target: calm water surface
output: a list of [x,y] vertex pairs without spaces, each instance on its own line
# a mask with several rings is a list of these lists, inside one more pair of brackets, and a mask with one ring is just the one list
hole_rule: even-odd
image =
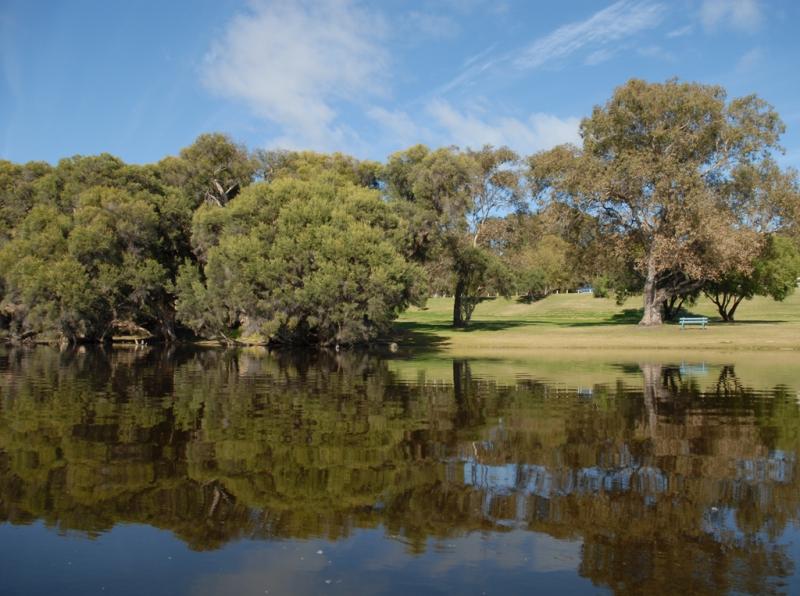
[[799,593],[800,520],[800,361],[717,357],[708,361],[585,357],[517,360],[384,359],[365,355],[280,356],[258,351],[59,350],[0,348],[0,594],[323,594],[524,593],[595,594]]

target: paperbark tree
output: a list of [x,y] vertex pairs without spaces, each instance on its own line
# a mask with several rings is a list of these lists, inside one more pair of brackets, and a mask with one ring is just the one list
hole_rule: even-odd
[[661,325],[665,303],[674,296],[690,292],[732,269],[747,271],[763,245],[765,229],[779,221],[785,196],[777,197],[772,191],[789,192],[793,185],[786,181],[793,176],[780,170],[771,158],[784,127],[776,112],[767,103],[753,95],[728,101],[722,87],[672,81],[656,84],[634,79],[616,89],[611,99],[581,122],[582,147],[562,146],[530,157],[530,180],[538,196],[566,203],[598,218],[608,239],[619,252],[634,256],[637,269],[643,279],[644,312],[640,325]]

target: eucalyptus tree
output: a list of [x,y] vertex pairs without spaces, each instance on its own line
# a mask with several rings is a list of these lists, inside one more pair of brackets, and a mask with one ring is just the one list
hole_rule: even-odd
[[635,79],[616,89],[608,103],[594,108],[592,115],[580,122],[581,146],[562,146],[530,157],[530,180],[537,193],[595,216],[602,226],[606,241],[619,253],[631,256],[643,281],[644,312],[640,325],[659,325],[663,319],[664,304],[674,296],[695,291],[710,280],[720,279],[727,271],[748,271],[761,250],[768,231],[778,224],[793,200],[792,173],[778,169],[771,156],[785,127],[772,107],[754,95],[728,100],[722,87],[675,81],[651,83]]
[[423,261],[444,263],[452,278],[450,289],[454,298],[453,326],[467,326],[477,302],[490,287],[501,293],[509,293],[511,276],[501,261],[481,244],[488,224],[498,214],[523,207],[523,201],[517,155],[508,148],[486,146],[478,150],[460,150],[452,146],[432,151],[420,144],[390,156],[383,173],[387,192],[402,211],[411,212],[407,218],[413,226],[410,236],[412,253]]

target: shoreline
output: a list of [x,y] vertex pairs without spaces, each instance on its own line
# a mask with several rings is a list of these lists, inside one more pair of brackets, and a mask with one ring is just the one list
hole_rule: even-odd
[[[656,327],[642,327],[637,324],[641,310],[641,297],[633,297],[620,306],[610,299],[576,294],[554,295],[533,303],[524,303],[514,299],[495,298],[480,302],[469,327],[453,328],[450,323],[452,298],[430,298],[425,308],[411,308],[400,315],[394,324],[391,332],[370,343],[338,347],[343,351],[377,350],[419,356],[430,353],[457,357],[464,354],[488,354],[496,356],[566,350],[586,353],[599,350],[657,351],[800,352],[800,294],[796,293],[781,303],[758,297],[741,305],[738,322],[720,322],[710,301],[701,298],[688,314],[710,317],[710,325],[704,329],[691,327],[682,330],[675,322]],[[156,337],[121,335],[106,344],[89,342],[76,344],[121,347],[134,347],[143,345],[214,347],[260,347],[272,350],[338,350],[334,345],[286,346],[265,342],[263,336],[240,337],[234,343],[202,338],[183,338],[168,344]],[[19,343],[0,335],[0,345],[61,345],[57,338],[27,338]]]
[[[343,351],[356,351],[376,349],[413,354],[436,353],[445,356],[467,353],[493,353],[497,355],[530,352],[553,352],[567,350],[579,352],[616,351],[649,351],[786,352],[800,352],[800,323],[732,323],[718,324],[705,329],[681,329],[676,325],[646,328],[635,325],[597,325],[590,328],[565,328],[546,323],[517,327],[513,330],[456,329],[444,326],[432,330],[429,326],[421,330],[411,324],[404,323],[390,337],[365,344],[339,347]],[[305,350],[324,350],[337,351],[337,347],[317,345],[292,346],[251,341],[228,343],[210,339],[178,340],[169,343],[151,338],[143,338],[137,342],[127,339],[104,342],[81,342],[72,344],[73,348],[83,346],[125,348],[168,346],[219,348],[264,348],[280,351]],[[0,338],[0,346],[52,346],[69,345],[56,340],[32,339],[16,342],[8,338]]]

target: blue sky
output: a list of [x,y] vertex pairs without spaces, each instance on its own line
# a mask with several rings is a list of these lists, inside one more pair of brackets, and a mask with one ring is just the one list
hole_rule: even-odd
[[723,85],[732,97],[754,92],[774,105],[786,123],[784,164],[800,167],[800,39],[800,3],[788,0],[647,0],[538,2],[503,0],[466,0],[357,2],[344,0],[288,1],[199,0],[180,2],[85,0],[1,0],[0,5],[0,158],[21,161],[38,159],[54,162],[67,155],[109,152],[132,162],[151,162],[178,151],[203,132],[222,131],[251,147],[277,147],[343,151],[362,157],[383,160],[389,153],[417,142],[471,146],[506,144],[525,154],[577,139],[578,122],[631,76],[659,82],[671,77]]

